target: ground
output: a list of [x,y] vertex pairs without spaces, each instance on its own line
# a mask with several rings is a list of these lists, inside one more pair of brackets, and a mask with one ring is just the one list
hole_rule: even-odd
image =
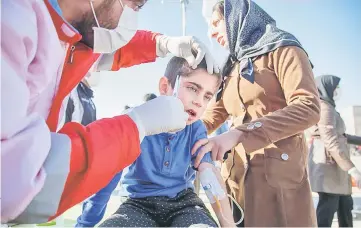
[[[65,226],[70,227],[74,226],[77,218],[81,212],[81,204],[75,206],[66,212],[57,222],[59,222],[54,226]],[[354,188],[353,187],[354,210],[354,227],[361,227],[361,190]],[[116,211],[119,206],[121,202],[121,197],[119,193],[119,189],[115,190],[109,202],[104,218],[106,218]],[[361,168],[361,156],[357,156],[352,158],[353,161],[360,170]],[[199,194],[205,203],[206,202],[207,207],[212,211],[207,199],[204,193]],[[318,195],[314,192],[313,198],[316,207],[318,200]],[[335,216],[332,227],[338,227],[337,220]],[[37,225],[21,225],[15,227],[24,227],[35,226]]]
[[[58,220],[58,224],[52,227],[59,226],[73,227],[76,221],[76,218],[80,215],[81,211],[81,205],[77,205],[69,210],[63,215],[61,219]],[[354,188],[354,192],[353,197],[355,206],[354,207],[355,212],[354,223],[354,227],[361,227],[361,191]],[[109,203],[107,209],[106,213],[104,217],[105,218],[112,214],[112,213],[116,211],[121,201],[121,197],[118,195],[118,191],[115,191],[111,198]],[[316,206],[318,199],[317,194],[314,194],[313,197]],[[332,228],[333,227],[338,227],[337,220],[335,217]],[[206,198],[205,194],[201,194],[201,196],[204,201],[205,202],[209,202]],[[19,226],[15,226],[18,227],[23,227],[36,226],[34,225],[23,225]],[[209,207],[211,206],[207,203],[207,206]]]

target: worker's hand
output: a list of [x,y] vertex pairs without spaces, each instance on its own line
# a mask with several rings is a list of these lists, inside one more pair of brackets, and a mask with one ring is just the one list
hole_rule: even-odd
[[[207,70],[209,74],[219,73],[219,67],[215,62],[209,51],[204,44],[194,37],[192,36],[174,37],[170,37],[163,35],[159,35],[156,37],[157,45],[157,56],[162,57],[166,56],[169,52],[175,56],[180,57],[186,59],[189,65],[194,69],[198,66],[201,61],[205,58],[207,65]],[[192,53],[192,50],[197,54],[196,58]]]
[[354,180],[356,183],[356,188],[357,186],[360,190],[361,188],[361,174],[359,170],[358,171],[356,167],[352,167],[354,168],[351,168],[348,172]]
[[142,141],[145,136],[153,135],[166,132],[176,132],[185,128],[189,116],[184,110],[184,106],[180,99],[176,97],[170,96],[160,96],[139,106],[132,108],[128,109],[126,114],[135,122],[138,128],[140,141]]

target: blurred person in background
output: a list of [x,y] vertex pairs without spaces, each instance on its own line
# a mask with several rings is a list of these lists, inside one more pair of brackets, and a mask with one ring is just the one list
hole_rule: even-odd
[[319,200],[316,211],[317,216],[318,227],[331,227],[335,212],[337,212],[339,227],[352,227],[353,223],[352,212],[353,206],[351,178],[354,179],[356,187],[361,188],[361,174],[350,159],[350,150],[348,143],[361,145],[360,137],[345,134],[346,129],[344,121],[336,110],[336,102],[340,96],[340,78],[332,75],[324,75],[316,78],[316,83],[321,101],[321,110],[319,123],[309,129],[311,136],[310,143],[309,166],[309,175],[312,191],[317,192],[319,196]]
[[146,102],[156,98],[157,96],[153,93],[148,93],[144,95],[143,101]]

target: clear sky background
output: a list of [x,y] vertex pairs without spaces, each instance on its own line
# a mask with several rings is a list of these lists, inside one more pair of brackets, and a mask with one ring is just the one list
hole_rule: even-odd
[[[361,0],[256,0],[256,2],[276,20],[278,27],[292,33],[299,39],[309,55],[314,65],[314,72],[315,76],[323,74],[333,74],[342,78],[341,83],[342,95],[336,106],[340,110],[352,105],[361,105]],[[152,92],[158,94],[158,82],[164,71],[169,58],[158,58],[156,62],[137,66],[115,72],[100,73],[101,81],[95,90],[95,99],[98,109],[98,117],[109,117],[121,113],[126,104],[134,105],[140,104],[145,93]],[[139,29],[150,30],[173,36],[180,36],[182,32],[182,21],[180,3],[176,0],[162,0],[149,0],[145,6],[139,13]],[[227,54],[215,41],[210,42],[207,36],[207,26],[202,15],[202,0],[190,0],[187,12],[187,35],[194,35],[204,42],[211,50],[219,64],[223,62]]]

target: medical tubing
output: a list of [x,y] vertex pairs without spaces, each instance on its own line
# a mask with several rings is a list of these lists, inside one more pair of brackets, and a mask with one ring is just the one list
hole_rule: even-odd
[[[235,225],[239,225],[244,219],[244,215],[243,210],[241,207],[236,201],[230,194],[227,194],[227,197],[231,199],[236,205],[240,211],[242,215],[242,217],[238,220],[240,221],[235,222]],[[229,223],[233,223],[234,222],[229,220],[224,216],[222,208],[220,206],[220,213],[223,219]],[[233,213],[234,207],[232,203],[231,204],[231,209],[233,215]],[[218,198],[217,201],[219,201]]]

